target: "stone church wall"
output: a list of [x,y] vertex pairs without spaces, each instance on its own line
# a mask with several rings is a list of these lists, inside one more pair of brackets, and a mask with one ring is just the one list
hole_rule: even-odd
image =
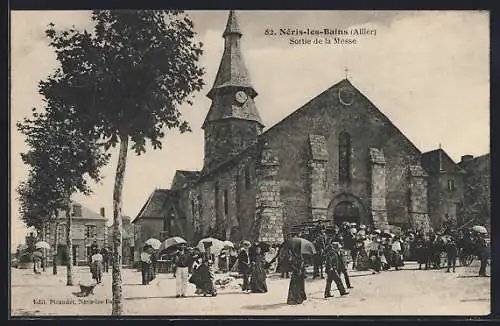
[[[249,153],[247,157],[242,157],[241,161],[235,162],[215,171],[210,177],[206,177],[189,189],[184,190],[179,202],[186,217],[186,234],[196,242],[203,237],[211,236],[220,239],[238,242],[249,237],[255,213],[256,203],[256,167],[253,153]],[[216,185],[218,190],[216,201]],[[227,194],[227,206],[225,203]]]
[[[314,188],[315,192],[324,192],[323,195],[316,194],[315,207],[327,208],[333,198],[338,195],[348,193],[357,197],[366,211],[371,208],[371,174],[369,158],[369,146],[383,150],[385,157],[386,181],[386,206],[389,223],[403,224],[409,221],[408,181],[406,177],[406,170],[409,164],[419,164],[420,152],[386,119],[377,111],[369,101],[357,92],[352,105],[344,106],[338,101],[338,88],[342,83],[324,92],[262,135],[277,153],[281,164],[279,172],[285,223],[288,227],[305,219],[312,219],[312,212],[309,158],[308,139],[310,134],[324,136],[329,157],[326,166],[326,182],[324,188]],[[338,182],[338,136],[343,130],[351,135],[351,181],[347,183]]]

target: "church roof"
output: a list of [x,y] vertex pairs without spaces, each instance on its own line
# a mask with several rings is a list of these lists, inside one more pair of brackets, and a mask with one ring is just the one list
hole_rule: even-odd
[[342,88],[350,88],[366,103],[365,108],[367,110],[376,117],[384,122],[392,128],[395,132],[399,133],[408,146],[414,149],[416,152],[421,153],[419,149],[400,131],[398,127],[394,125],[390,119],[381,111],[358,89],[347,79],[343,79],[330,87],[290,114],[261,134],[262,138],[268,137],[272,134],[280,129],[280,127],[289,121],[294,119],[298,116],[318,107],[322,107],[317,102],[323,103],[327,97],[331,97],[334,93],[336,97]]
[[228,19],[225,30],[223,34],[223,38],[231,34],[237,34],[242,35],[241,31],[239,27],[239,24],[237,15],[234,10],[230,10],[229,16]]
[[207,97],[212,98],[217,89],[223,88],[228,86],[249,88],[255,94],[252,94],[252,98],[257,95],[251,83],[248,71],[247,70],[240,47],[240,40],[242,36],[239,26],[238,17],[234,10],[231,10],[229,14],[227,25],[223,34],[224,39],[224,50],[220,65],[216,76],[214,84]]
[[[238,21],[238,17],[235,11],[231,10],[229,14],[227,25],[223,34],[224,40],[224,50],[216,77],[212,88],[207,95],[212,100],[212,104],[203,125],[210,121],[214,121],[233,118],[236,119],[253,120],[263,125],[261,119],[253,101],[257,94],[251,83],[250,76],[246,67],[240,47],[240,40],[242,36]],[[223,95],[225,89],[242,89],[249,95],[250,100],[246,101],[244,105],[234,105],[233,99]]]
[[423,153],[421,160],[423,166],[430,175],[441,173],[466,173],[463,169],[459,167],[443,149],[439,148],[439,149],[434,150]]
[[200,171],[195,171],[177,170],[174,177],[172,184],[171,190],[176,190],[185,187],[185,186],[197,181],[198,178],[200,177],[201,173]]
[[167,189],[155,189],[146,202],[134,220],[133,223],[137,222],[140,219],[163,219],[165,216],[165,211],[166,206],[174,200],[177,196],[177,192]]
[[[332,93],[337,94],[340,89],[344,87],[350,87],[362,97],[368,104],[365,109],[372,111],[370,112],[393,128],[395,132],[399,133],[406,143],[418,153],[422,153],[387,117],[347,79],[343,79],[327,89],[293,112],[271,127],[259,136],[259,142],[245,149],[238,154],[230,157],[212,169],[207,173],[201,173],[199,181],[216,174],[221,170],[226,168],[255,153],[260,151],[263,143],[265,143],[268,137],[272,137],[273,133],[278,131],[282,125],[311,109],[318,108],[315,104],[316,101],[322,101],[324,97],[330,96]],[[316,155],[322,156],[321,152],[318,148],[319,143],[313,141],[315,148],[314,150]]]

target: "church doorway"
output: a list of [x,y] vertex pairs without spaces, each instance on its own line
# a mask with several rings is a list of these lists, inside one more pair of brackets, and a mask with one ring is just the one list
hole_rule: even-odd
[[342,201],[335,206],[333,214],[335,224],[340,225],[344,222],[355,223],[360,223],[360,214],[358,206],[351,201]]
[[328,206],[328,213],[329,218],[333,220],[334,224],[340,225],[344,222],[356,223],[361,224],[368,225],[372,224],[371,217],[370,217],[366,208],[360,198],[350,193],[343,192],[335,195]]

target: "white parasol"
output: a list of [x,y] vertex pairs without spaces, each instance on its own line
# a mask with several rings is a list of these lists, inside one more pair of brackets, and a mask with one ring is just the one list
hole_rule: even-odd
[[488,233],[487,229],[484,226],[476,225],[472,227],[472,230],[476,232],[486,234]]
[[40,241],[35,244],[35,248],[40,249],[50,249],[50,245],[46,242],[44,241]]
[[160,240],[154,238],[150,238],[144,243],[147,245],[151,246],[153,249],[158,250],[162,244]]

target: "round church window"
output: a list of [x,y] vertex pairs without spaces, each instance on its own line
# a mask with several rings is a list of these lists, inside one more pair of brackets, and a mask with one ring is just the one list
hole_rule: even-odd
[[339,89],[339,98],[340,102],[344,105],[351,105],[354,101],[354,92],[351,88],[347,87],[343,87]]

